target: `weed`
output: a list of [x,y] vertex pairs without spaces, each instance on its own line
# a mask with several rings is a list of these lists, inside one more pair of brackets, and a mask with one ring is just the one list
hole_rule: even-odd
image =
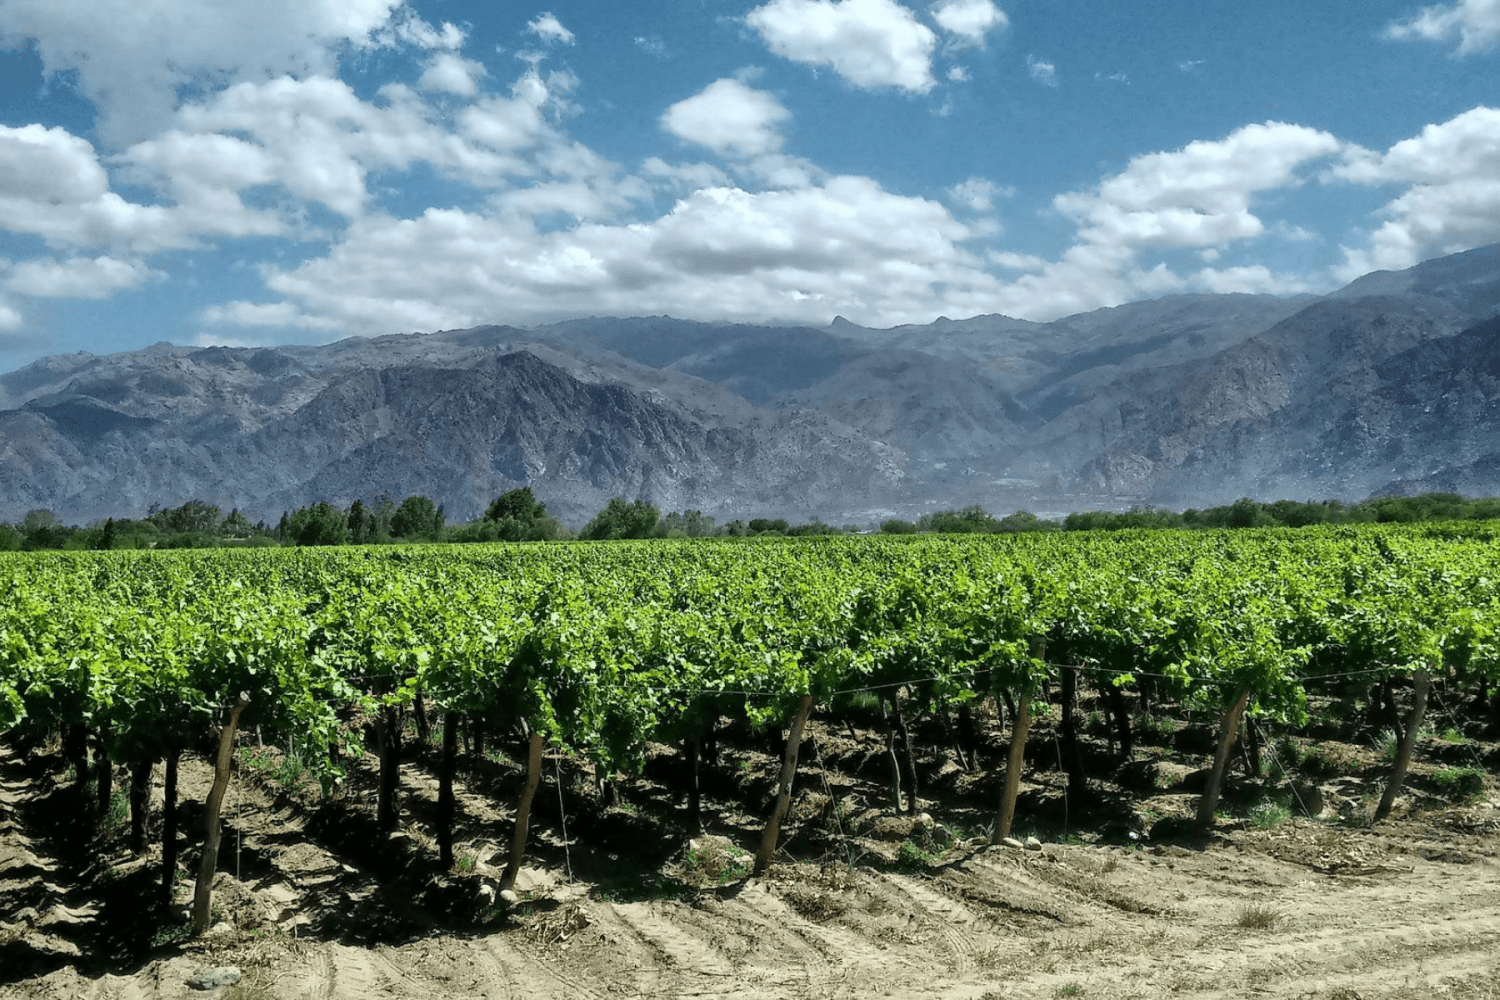
[[1485,789],[1483,772],[1473,767],[1443,769],[1434,775],[1434,780],[1449,798],[1466,802],[1471,802],[1483,796]]
[[304,760],[300,754],[290,754],[285,756],[279,766],[272,772],[272,776],[280,783],[285,791],[289,794],[295,793],[308,770]]
[[1235,927],[1247,930],[1271,930],[1280,922],[1280,914],[1270,907],[1262,904],[1250,904],[1240,908],[1235,917]]
[[706,847],[689,851],[684,862],[684,876],[687,881],[697,886],[721,886],[742,880],[750,874],[751,854],[737,847],[731,846],[720,847],[711,843]]
[[1257,829],[1269,829],[1290,819],[1292,815],[1291,809],[1285,802],[1278,799],[1269,799],[1258,803],[1249,810],[1247,817],[1251,826]]
[[1150,715],[1143,715],[1137,721],[1137,728],[1144,736],[1161,740],[1165,740],[1173,734],[1177,727],[1176,721],[1166,717]]
[[1069,983],[1061,986],[1055,991],[1054,996],[1059,997],[1080,997],[1085,995],[1083,987],[1077,983]]
[[102,828],[108,830],[117,829],[124,825],[128,817],[129,809],[128,795],[122,790],[115,790],[111,797],[108,807],[101,821]]
[[456,874],[464,875],[473,873],[477,869],[478,857],[476,851],[468,850],[455,855],[451,871]]
[[153,947],[163,947],[186,941],[191,935],[191,924],[187,922],[177,923],[173,922],[160,925],[154,931],[151,942]]
[[1468,740],[1461,732],[1454,727],[1448,726],[1441,735],[1441,739],[1446,742],[1460,745],[1467,744]]
[[1399,746],[1399,737],[1393,729],[1388,728],[1381,731],[1374,741],[1373,748],[1383,760],[1391,762],[1395,760]]

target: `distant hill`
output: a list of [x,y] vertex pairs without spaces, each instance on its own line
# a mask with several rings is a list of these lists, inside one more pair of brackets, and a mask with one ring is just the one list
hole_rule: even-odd
[[664,317],[583,319],[531,329],[502,327],[350,340],[320,347],[194,349],[162,344],[132,353],[51,357],[0,377],[0,521],[44,507],[73,522],[200,499],[270,520],[304,503],[425,493],[446,506],[450,521],[474,517],[499,492],[527,484],[564,520],[579,524],[614,496],[645,497],[664,509],[698,508],[719,517],[774,515],[849,521],[977,503],[999,512],[1022,508],[1045,512],[1139,503],[1200,507],[1250,496],[1298,499],[1434,489],[1500,494],[1500,249],[1497,245],[1365,277],[1326,297],[1177,296],[1036,324],[995,315],[874,331],[840,319],[822,329],[695,323]]

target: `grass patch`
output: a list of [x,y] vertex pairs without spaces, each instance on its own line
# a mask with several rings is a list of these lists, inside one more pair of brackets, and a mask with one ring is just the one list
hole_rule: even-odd
[[1238,928],[1248,930],[1271,930],[1279,924],[1281,919],[1279,913],[1271,907],[1261,904],[1250,904],[1240,908],[1235,917],[1234,924]]
[[1443,769],[1433,776],[1434,781],[1445,796],[1456,801],[1467,802],[1475,801],[1484,795],[1485,789],[1483,772],[1473,767]]
[[1272,828],[1292,818],[1292,812],[1290,806],[1284,801],[1280,799],[1266,799],[1251,807],[1247,815],[1247,819],[1253,828],[1262,830]]
[[749,876],[753,859],[749,852],[732,845],[723,846],[712,843],[704,847],[689,850],[683,863],[683,877],[691,884],[701,887],[717,887],[740,881]]

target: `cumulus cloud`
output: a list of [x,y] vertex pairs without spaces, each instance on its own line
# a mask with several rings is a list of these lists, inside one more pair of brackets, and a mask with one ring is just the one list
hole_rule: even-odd
[[791,60],[817,66],[827,66],[854,85],[864,88],[891,87],[924,94],[936,84],[930,64],[937,36],[896,0],[775,0],[746,14],[746,22],[774,53]]
[[[326,318],[346,332],[454,327],[492,320],[498,309],[515,322],[546,321],[566,314],[663,312],[695,318],[762,320],[775,317],[822,323],[838,312],[852,318],[896,322],[935,315],[935,311],[976,312],[998,284],[960,244],[970,233],[937,202],[891,194],[866,177],[836,177],[817,187],[753,193],[734,187],[703,188],[679,200],[670,211],[650,222],[622,225],[585,224],[566,232],[537,233],[478,213],[432,209],[416,219],[365,218],[356,222],[326,257],[267,275],[267,286],[284,296],[289,315]],[[235,304],[215,312],[213,319],[230,322],[246,306]]]
[[101,299],[109,297],[117,292],[138,286],[148,281],[164,279],[166,275],[135,260],[120,260],[105,255],[93,258],[47,259],[33,259],[14,264],[0,282],[6,290],[14,294],[35,297]]
[[1364,185],[1407,184],[1407,189],[1381,210],[1386,221],[1372,234],[1368,248],[1344,248],[1346,258],[1336,273],[1346,281],[1372,270],[1408,268],[1429,254],[1455,252],[1493,240],[1500,229],[1500,109],[1480,106],[1443,123],[1426,126],[1418,136],[1397,143],[1384,153],[1356,149],[1330,171],[1331,177]]
[[575,40],[574,34],[562,24],[556,16],[549,12],[545,12],[528,23],[528,30],[540,37],[545,42],[552,43],[573,44]]
[[467,97],[475,97],[478,92],[478,83],[487,73],[483,65],[475,61],[463,58],[451,52],[443,52],[435,55],[428,61],[417,85],[419,89],[441,91]]
[[1028,55],[1027,60],[1028,71],[1033,79],[1046,86],[1055,87],[1059,84],[1058,76],[1055,64],[1040,59],[1033,55]]
[[1446,43],[1457,42],[1459,54],[1469,54],[1493,48],[1500,39],[1500,0],[1459,0],[1453,4],[1427,7],[1411,18],[1393,23],[1387,30],[1388,37],[1399,39],[1418,39]]
[[1299,282],[1252,268],[1204,269],[1189,277],[1176,274],[1163,264],[1143,265],[1142,254],[1171,249],[1214,249],[1262,235],[1267,227],[1250,209],[1256,194],[1302,182],[1299,172],[1306,164],[1338,154],[1343,146],[1331,134],[1300,126],[1271,122],[1241,128],[1223,140],[1193,142],[1182,149],[1137,157],[1120,173],[1104,179],[1095,189],[1056,196],[1052,206],[1079,226],[1075,243],[1058,260],[1039,267],[1034,259],[1013,255],[996,262],[1025,272],[997,297],[1002,311],[1035,319],[1048,319],[1132,300],[1146,294],[1192,290],[1297,291]]
[[1009,195],[1012,191],[997,185],[990,180],[978,177],[971,177],[947,190],[952,201],[971,212],[986,213],[993,211],[995,199]]
[[943,0],[932,9],[933,19],[947,32],[962,44],[981,45],[989,31],[1003,27],[1009,22],[1004,12],[990,0]]
[[166,208],[130,203],[114,193],[91,143],[59,127],[49,128],[34,124],[16,128],[0,125],[0,216],[8,231],[38,236],[51,248],[110,246],[141,253],[192,245],[193,240],[183,232],[180,222]]
[[716,81],[697,94],[671,106],[661,117],[661,127],[682,139],[720,151],[754,156],[778,151],[782,143],[779,127],[790,118],[790,112],[770,93],[750,88],[736,79],[726,78]]
[[76,73],[76,86],[101,110],[98,133],[107,148],[119,148],[154,134],[170,117],[182,86],[214,86],[239,81],[333,73],[341,47],[367,48],[404,41],[449,47],[463,35],[449,24],[437,30],[409,13],[392,19],[404,0],[261,0],[257,2],[183,3],[178,0],[92,0],[88,3],[61,3],[56,0],[7,0],[0,8],[0,42],[13,47],[34,41],[46,73]]

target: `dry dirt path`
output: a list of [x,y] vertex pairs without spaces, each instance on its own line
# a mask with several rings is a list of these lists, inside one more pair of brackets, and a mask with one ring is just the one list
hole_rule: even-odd
[[[82,976],[70,968],[0,988],[0,996],[76,1000],[173,1000],[196,995],[184,981],[204,964],[239,964],[247,978],[224,997],[327,998],[584,998],[591,997],[806,998],[1301,997],[1334,1000],[1449,997],[1465,1000],[1500,997],[1500,871],[1494,834],[1457,834],[1410,821],[1373,832],[1332,830],[1317,823],[1291,822],[1269,833],[1242,833],[1205,851],[1049,846],[1040,854],[986,850],[922,877],[803,865],[773,868],[772,877],[687,901],[608,902],[577,886],[552,886],[546,904],[491,933],[423,937],[398,946],[356,947],[339,943],[232,932],[209,938],[189,953],[147,964],[127,975]],[[545,883],[548,873],[529,871],[533,884]]]

